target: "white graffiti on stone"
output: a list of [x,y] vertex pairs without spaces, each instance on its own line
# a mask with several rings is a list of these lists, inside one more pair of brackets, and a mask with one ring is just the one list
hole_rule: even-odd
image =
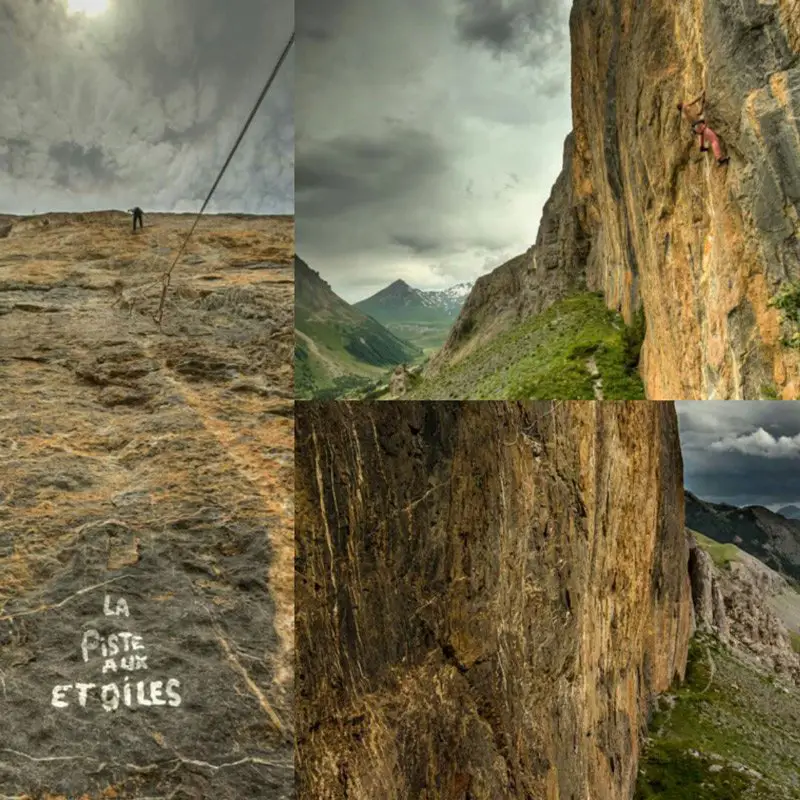
[[[51,694],[51,706],[61,709],[76,705],[86,709],[92,697],[99,701],[106,712],[112,712],[122,707],[177,707],[181,705],[180,681],[174,678],[163,680],[134,680],[128,675],[123,675],[114,682],[60,684],[53,687]],[[118,631],[103,637],[97,629],[91,628],[82,633],[81,654],[84,663],[97,662],[98,667],[102,661],[101,674],[149,670],[144,643],[142,637],[130,631]],[[121,597],[113,601],[109,595],[105,595],[103,609],[105,616],[130,618],[130,611],[127,601]]]

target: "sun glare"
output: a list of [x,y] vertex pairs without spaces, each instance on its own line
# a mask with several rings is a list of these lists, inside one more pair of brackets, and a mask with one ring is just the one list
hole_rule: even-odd
[[95,17],[100,15],[107,11],[110,0],[67,0],[67,6],[69,14],[82,14],[88,17]]

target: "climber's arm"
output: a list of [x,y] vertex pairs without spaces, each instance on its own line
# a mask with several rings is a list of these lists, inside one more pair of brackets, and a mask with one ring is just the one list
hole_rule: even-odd
[[700,107],[697,112],[698,116],[703,114],[705,99],[705,90],[698,97],[691,101],[686,103],[682,102],[678,103],[678,110],[688,114],[688,109],[700,103]]

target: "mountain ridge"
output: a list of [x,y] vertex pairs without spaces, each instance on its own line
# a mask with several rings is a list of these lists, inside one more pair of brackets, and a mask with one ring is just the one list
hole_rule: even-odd
[[432,311],[431,318],[437,319],[435,312],[438,311],[454,321],[473,286],[473,282],[462,282],[442,290],[424,290],[413,287],[402,279],[397,279],[387,286],[370,296],[353,304],[357,308],[383,322],[382,317],[393,321],[391,314],[400,314],[400,307],[418,312],[424,311]]
[[796,582],[800,581],[800,520],[790,519],[759,505],[740,507],[703,501],[688,490],[685,492],[686,502],[686,522],[687,526],[720,543],[735,544],[743,550],[758,559],[767,566]]
[[295,298],[295,384],[298,397],[304,398],[340,395],[345,391],[366,383],[397,365],[413,361],[421,355],[421,351],[414,345],[399,338],[373,318],[365,314],[339,297],[325,280],[303,260],[295,256],[296,291]]

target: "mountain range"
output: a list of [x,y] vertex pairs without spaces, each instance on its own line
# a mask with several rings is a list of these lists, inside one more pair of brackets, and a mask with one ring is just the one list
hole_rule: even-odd
[[439,348],[446,340],[452,325],[457,318],[473,286],[471,282],[460,283],[442,291],[426,291],[415,288],[402,280],[396,280],[388,286],[371,296],[354,304],[355,308],[372,317],[397,335],[430,352]]
[[788,505],[779,509],[776,513],[780,515],[789,519],[800,520],[800,506],[794,505]]
[[[688,528],[699,532],[720,543],[732,543],[773,569],[796,582],[800,582],[800,520],[787,517],[761,506],[738,507],[730,505],[704,501],[685,491],[686,524]],[[797,506],[786,506],[790,510],[796,510]]]
[[351,390],[368,384],[399,364],[412,362],[423,355],[419,347],[398,337],[379,322],[340,298],[322,278],[301,259],[295,258],[295,393],[299,399],[322,399],[340,396]]
[[404,321],[437,321],[444,318],[451,322],[456,318],[471,290],[473,283],[469,282],[461,283],[442,291],[426,291],[414,288],[402,280],[396,280],[390,285],[373,295],[353,305],[383,323],[392,322],[398,319]]

